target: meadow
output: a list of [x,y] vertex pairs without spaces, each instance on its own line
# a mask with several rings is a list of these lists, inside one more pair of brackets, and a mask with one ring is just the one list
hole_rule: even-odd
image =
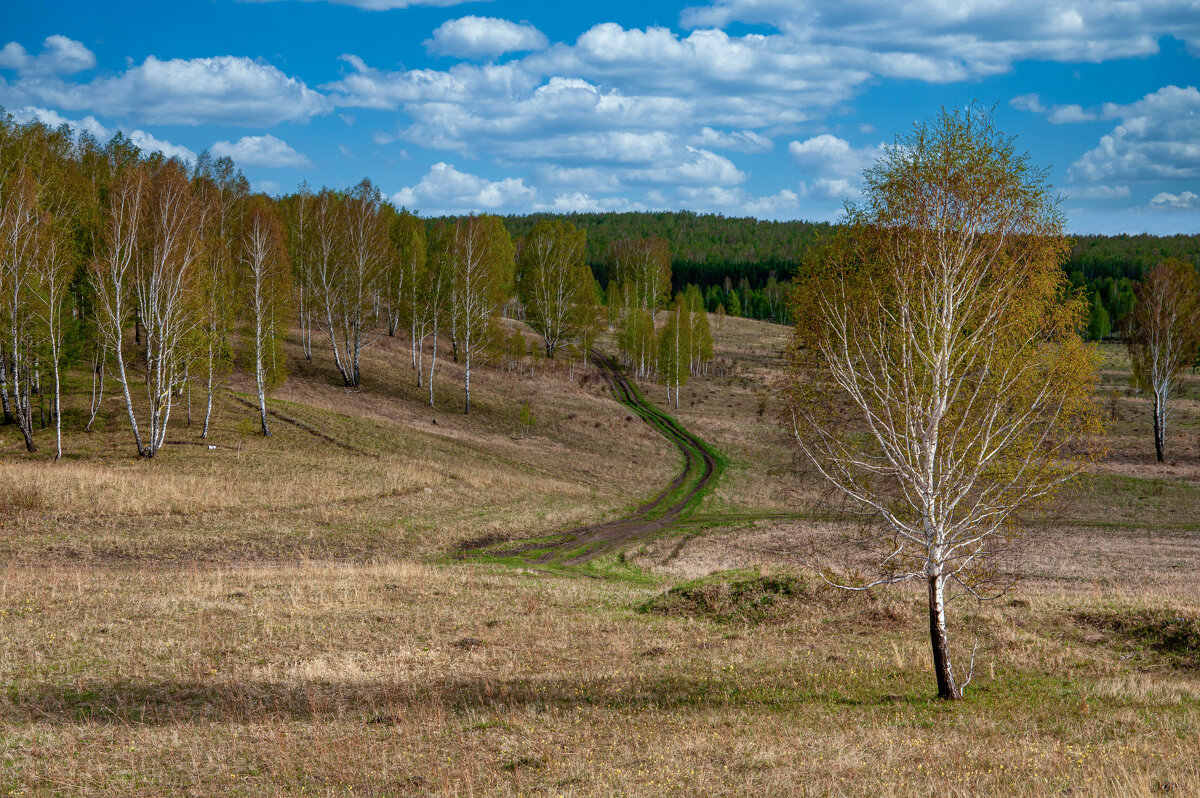
[[[935,699],[923,594],[899,589],[850,596],[823,586],[804,568],[805,553],[837,524],[821,514],[822,488],[789,448],[774,397],[786,327],[727,317],[716,342],[717,369],[686,384],[675,418],[720,453],[724,465],[718,482],[674,526],[573,570],[467,555],[473,546],[549,535],[627,513],[671,481],[681,464],[678,450],[613,398],[608,385],[580,363],[476,371],[470,416],[461,414],[461,370],[448,359],[439,369],[436,408],[428,408],[409,368],[407,340],[386,338],[364,353],[363,386],[348,392],[320,349],[310,365],[289,342],[291,378],[272,395],[273,437],[257,435],[248,379],[235,377],[220,398],[212,440],[199,441],[195,397],[190,429],[176,416],[167,448],[151,461],[138,459],[115,395],[107,401],[94,434],[79,433],[86,407],[68,406],[64,462],[26,454],[15,429],[0,429],[0,684],[0,792],[31,795],[940,795],[1151,795],[1200,793],[1200,379],[1189,374],[1175,406],[1165,465],[1155,464],[1148,403],[1129,386],[1129,361],[1119,345],[1102,346],[1107,453],[1061,496],[1052,516],[1034,525],[1013,568],[1026,578],[994,602],[959,601],[950,607],[952,643],[960,660],[979,642],[976,671],[962,703]],[[72,402],[86,398],[86,374],[72,374]],[[661,386],[643,384],[642,395],[661,404]],[[527,431],[518,416],[527,402],[534,418]]]

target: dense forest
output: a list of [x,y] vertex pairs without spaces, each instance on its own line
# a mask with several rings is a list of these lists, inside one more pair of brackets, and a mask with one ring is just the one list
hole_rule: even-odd
[[[781,291],[774,286],[787,283],[796,265],[810,248],[833,229],[833,224],[801,221],[769,221],[681,211],[673,212],[581,213],[558,216],[548,214],[510,215],[503,219],[514,240],[524,236],[541,218],[566,218],[587,235],[586,259],[600,285],[607,285],[611,269],[610,247],[613,241],[653,237],[667,241],[672,253],[671,270],[673,287],[679,291],[692,284],[699,287],[711,312],[720,304],[732,314],[786,323],[786,304],[777,300]],[[1133,288],[1150,267],[1171,256],[1200,267],[1200,235],[1157,236],[1124,234],[1113,236],[1091,235],[1077,236],[1069,262],[1063,265],[1075,285],[1086,289],[1094,306],[1088,332],[1090,338],[1121,336],[1134,304]]]

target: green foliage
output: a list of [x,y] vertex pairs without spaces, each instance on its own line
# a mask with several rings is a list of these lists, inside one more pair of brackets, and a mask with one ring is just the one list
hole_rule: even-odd
[[1111,331],[1111,323],[1109,314],[1102,300],[1099,291],[1093,297],[1089,314],[1087,334],[1088,340],[1099,341],[1107,337]]
[[596,324],[596,292],[591,273],[584,261],[586,235],[568,222],[543,220],[539,222],[521,243],[517,261],[516,280],[517,294],[525,310],[525,321],[542,337],[547,357],[553,357],[560,346],[575,341]]
[[682,295],[678,295],[674,306],[659,337],[658,364],[659,381],[670,389],[678,390],[687,380],[689,372],[692,335],[691,314],[687,309]]
[[524,401],[520,409],[519,419],[522,437],[526,437],[534,425],[536,421],[531,405],[528,401]]

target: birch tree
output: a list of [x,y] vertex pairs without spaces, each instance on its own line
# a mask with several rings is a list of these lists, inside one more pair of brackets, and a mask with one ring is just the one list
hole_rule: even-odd
[[542,338],[547,357],[553,358],[559,347],[578,338],[596,323],[595,292],[591,272],[585,261],[586,234],[569,222],[542,220],[537,223],[523,241],[517,266],[517,292],[525,311],[525,320]]
[[450,254],[452,310],[458,351],[464,360],[464,413],[470,413],[470,386],[472,366],[488,348],[496,332],[498,313],[508,295],[512,276],[514,249],[510,236],[499,217],[485,215],[469,217],[455,224]]
[[313,274],[320,315],[320,325],[329,338],[336,366],[347,387],[358,387],[361,381],[360,359],[362,350],[381,336],[384,330],[374,312],[381,292],[388,254],[388,233],[380,191],[365,179],[343,198],[326,189],[318,195],[313,208]]
[[653,237],[645,239],[615,241],[610,247],[609,255],[613,272],[619,282],[628,283],[633,290],[633,307],[649,312],[654,319],[658,310],[670,300],[671,280],[671,255],[667,243],[661,239]]
[[668,407],[674,400],[674,406],[679,408],[679,395],[682,384],[686,383],[691,363],[692,334],[691,323],[691,314],[684,301],[683,296],[679,295],[659,338],[658,369],[660,381],[666,386]]
[[311,217],[313,205],[313,196],[306,181],[301,183],[295,195],[284,200],[288,252],[292,265],[296,307],[300,332],[302,353],[307,361],[312,362],[312,336],[314,292],[312,267],[310,261],[312,254],[311,231],[312,226]]
[[[189,349],[201,320],[196,287],[198,266],[203,250],[198,204],[181,165],[170,160],[159,165],[151,175],[147,166],[132,166],[114,181],[109,198],[109,218],[90,270],[97,305],[98,325],[114,358],[139,456],[152,459],[164,445],[175,395],[184,382],[193,353]],[[141,380],[145,395],[146,423],[140,425],[132,394],[131,375],[126,364],[124,330],[135,313],[143,325],[144,363]]]
[[[36,177],[27,160],[30,156],[26,150],[19,162],[9,165],[0,186],[0,287],[3,305],[0,309],[0,319],[4,325],[4,352],[0,353],[5,361],[4,390],[6,404],[11,404],[11,414],[15,417],[29,453],[37,451],[34,434],[31,398],[36,377],[35,370],[36,358],[33,334],[35,318],[31,292],[36,278],[37,258],[41,234],[41,221],[38,205],[39,188]],[[7,400],[10,388],[12,393],[11,403]]]
[[1195,363],[1200,336],[1200,284],[1195,269],[1189,264],[1172,257],[1152,268],[1138,287],[1129,346],[1136,384],[1149,389],[1152,395],[1153,429],[1157,460],[1163,463],[1165,456],[1165,437],[1170,414],[1169,401],[1183,370]]
[[64,316],[69,313],[66,301],[76,270],[76,264],[64,220],[55,219],[47,214],[41,219],[33,288],[34,302],[50,360],[54,385],[54,401],[53,410],[56,440],[55,462],[62,458],[62,411],[61,367],[64,354]]
[[272,203],[264,198],[256,198],[248,214],[242,238],[240,262],[242,288],[245,293],[252,340],[251,360],[256,383],[261,428],[264,436],[270,436],[266,403],[266,390],[280,384],[286,373],[282,347],[291,316],[292,290],[292,273],[285,246],[278,212]]
[[236,292],[235,252],[249,186],[247,181],[229,158],[222,158],[214,162],[202,154],[197,164],[193,181],[196,206],[196,221],[203,247],[201,259],[197,265],[197,283],[201,317],[198,331],[200,356],[198,360],[203,371],[206,407],[200,438],[207,439],[210,429],[215,395],[225,377],[233,370],[233,350],[230,338],[234,320],[235,303],[230,300]]
[[789,427],[803,455],[862,518],[875,574],[851,580],[818,561],[819,572],[831,582],[855,591],[913,580],[927,587],[930,638],[939,697],[958,700],[971,670],[952,667],[945,603],[957,595],[990,596],[999,585],[995,558],[1013,546],[1024,516],[1079,470],[1088,455],[1090,436],[1099,431],[1095,352],[1077,335],[1087,312],[1081,296],[1071,293],[1060,263],[1069,253],[1061,216],[1042,171],[994,128],[991,118],[973,109],[943,112],[896,142],[865,175],[864,203],[848,207],[841,236],[806,264],[794,300],[795,344],[790,353]]
[[389,335],[393,335],[403,320],[408,319],[410,330],[410,347],[413,368],[417,366],[415,297],[427,255],[427,244],[424,220],[403,209],[391,218],[389,229],[391,256],[387,277],[387,284],[389,308]]
[[114,179],[109,191],[108,211],[94,259],[89,265],[89,275],[93,292],[98,334],[102,337],[106,350],[112,353],[132,431],[139,454],[149,456],[139,426],[132,396],[131,379],[127,367],[124,343],[124,332],[134,313],[133,285],[136,279],[135,264],[140,255],[140,242],[147,178],[144,168],[136,166],[125,170]]
[[453,230],[443,223],[438,226],[429,240],[429,250],[425,269],[420,274],[419,290],[415,299],[417,313],[420,321],[417,329],[418,341],[418,388],[421,384],[421,375],[423,371],[424,343],[427,337],[431,345],[430,365],[428,378],[429,398],[428,404],[432,407],[435,401],[434,386],[439,328],[446,314],[451,297]]

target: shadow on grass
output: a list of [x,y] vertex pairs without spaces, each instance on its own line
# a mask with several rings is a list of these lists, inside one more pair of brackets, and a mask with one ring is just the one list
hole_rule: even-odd
[[796,710],[806,706],[834,706],[887,709],[898,707],[921,713],[949,708],[925,691],[883,694],[867,688],[819,689],[809,685],[737,685],[720,679],[682,674],[673,674],[653,679],[563,678],[536,680],[474,678],[423,683],[311,681],[306,683],[153,681],[125,680],[77,689],[67,685],[10,685],[0,710],[0,723],[163,725],[202,723],[246,723],[277,719],[285,721],[335,719],[381,724],[400,723],[413,715],[523,710],[556,711],[586,708],[620,712],[749,709],[760,712]]

